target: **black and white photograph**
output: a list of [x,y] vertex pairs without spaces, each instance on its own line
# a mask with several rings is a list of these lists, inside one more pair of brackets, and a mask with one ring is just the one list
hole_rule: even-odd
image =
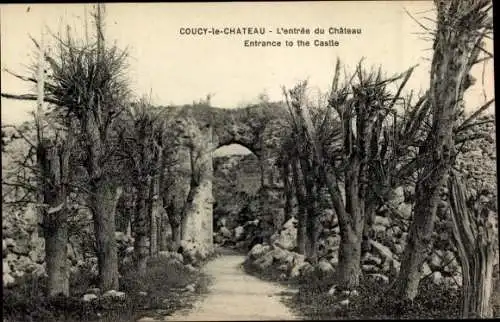
[[8,3],[0,5],[2,200],[3,322],[103,322],[440,319],[500,318],[500,291],[493,32],[493,0],[362,1],[290,1],[58,3]]

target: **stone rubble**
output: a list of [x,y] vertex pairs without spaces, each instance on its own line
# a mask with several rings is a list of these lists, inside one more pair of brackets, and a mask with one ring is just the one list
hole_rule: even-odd
[[[283,229],[273,235],[270,244],[264,244],[260,235],[261,230],[269,230],[269,218],[263,216],[229,228],[226,223],[221,223],[221,228],[213,233],[215,239],[231,239],[241,247],[251,248],[246,259],[262,269],[273,267],[279,268],[288,278],[296,278],[318,271],[328,275],[335,271],[338,264],[339,230],[338,221],[332,209],[324,209],[321,221],[324,227],[320,241],[319,261],[315,268],[305,261],[302,255],[296,254],[296,219],[292,218],[283,224]],[[411,185],[395,188],[387,206],[381,208],[375,216],[374,233],[362,260],[362,265],[365,275],[388,283],[391,272],[398,272],[402,255],[408,239],[408,227],[412,216],[415,187]],[[44,255],[45,243],[38,225],[38,219],[32,207],[19,211],[11,211],[7,213],[3,208],[2,225],[3,286],[9,286],[15,283],[17,279],[28,274],[45,275],[45,260]],[[496,212],[497,188],[496,167],[495,124],[485,124],[479,131],[485,138],[463,145],[464,153],[458,156],[456,167],[459,171],[464,174],[470,187],[467,193],[471,196],[477,196],[482,192],[480,201]],[[442,189],[433,238],[434,249],[426,260],[422,270],[422,278],[430,278],[437,284],[444,284],[453,287],[461,284],[461,272],[456,249],[453,243],[446,189]],[[194,268],[210,255],[213,249],[204,248],[191,241],[182,241],[182,253],[172,252],[160,252],[160,256],[165,256]],[[82,247],[81,236],[71,236],[68,246],[68,258],[72,272],[88,265],[95,275],[97,271],[97,259]],[[133,239],[125,234],[117,232],[115,236],[120,256],[124,263],[130,263],[133,255]],[[277,210],[282,208],[282,199],[280,194],[272,189],[262,193],[263,199],[273,203],[267,211],[266,216],[277,217],[284,215]],[[89,214],[83,214],[82,219],[89,221]]]
[[[373,236],[369,244],[369,248],[362,256],[362,270],[365,275],[385,283],[389,283],[389,276],[393,276],[399,272],[401,257],[405,249],[408,237],[408,229],[412,215],[412,206],[414,191],[414,186],[403,186],[394,190],[388,207],[382,207],[377,213],[374,219]],[[247,256],[247,261],[253,264],[258,270],[268,270],[271,266],[286,274],[288,278],[295,279],[317,271],[330,275],[334,272],[338,264],[338,248],[340,241],[338,221],[331,219],[323,220],[331,225],[324,228],[318,243],[320,248],[318,264],[314,267],[303,261],[292,262],[284,259],[303,255],[296,254],[296,240],[297,236],[296,219],[292,218],[284,224],[282,230],[276,233],[271,237],[270,244],[257,244],[252,247]],[[453,244],[453,236],[448,212],[447,189],[442,188],[441,193],[441,202],[438,210],[433,239],[434,248],[424,263],[422,271],[422,278],[429,278],[437,285],[445,284],[446,286],[455,288],[461,285],[461,271],[456,248]],[[472,165],[466,156],[461,162],[462,167],[470,171],[471,167],[480,168],[479,163]],[[493,165],[489,164],[483,170],[481,174],[488,178],[492,177]],[[496,201],[496,189],[486,198],[485,203]],[[479,184],[479,180],[471,180],[472,186]],[[334,211],[324,211],[334,217]],[[473,194],[476,189],[471,189]],[[496,160],[491,156],[490,160]]]

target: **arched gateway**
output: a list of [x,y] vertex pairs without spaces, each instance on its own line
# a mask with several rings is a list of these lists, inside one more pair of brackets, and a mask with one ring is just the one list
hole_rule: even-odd
[[[279,209],[266,209],[264,205],[276,204],[276,200],[282,200],[281,196],[283,187],[279,168],[275,162],[279,155],[281,144],[281,138],[285,135],[287,111],[282,105],[274,103],[249,106],[245,108],[233,109],[222,109],[201,105],[162,108],[168,127],[177,138],[178,143],[175,149],[180,165],[179,171],[190,172],[195,171],[197,178],[197,184],[193,191],[182,226],[182,240],[190,242],[209,251],[213,250],[213,204],[212,189],[213,167],[213,152],[220,147],[232,144],[238,144],[247,148],[259,158],[261,171],[262,185],[261,193],[262,203],[261,213],[271,218],[269,230],[272,230],[272,218],[280,217],[279,212],[283,212],[283,206]],[[190,182],[188,176],[183,176],[182,184],[189,188]],[[266,198],[276,199],[272,202],[265,202]]]

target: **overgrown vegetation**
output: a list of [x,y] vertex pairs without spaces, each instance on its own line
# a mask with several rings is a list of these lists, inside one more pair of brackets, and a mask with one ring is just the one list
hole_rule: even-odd
[[[43,277],[29,277],[12,288],[4,288],[3,301],[3,315],[4,321],[14,322],[25,321],[135,321],[141,317],[146,316],[152,317],[156,316],[161,317],[167,316],[179,309],[186,308],[193,302],[195,295],[205,293],[210,282],[208,277],[200,273],[194,274],[181,263],[161,258],[152,258],[148,261],[146,271],[143,277],[138,277],[136,270],[132,268],[120,279],[120,289],[127,293],[123,299],[110,297],[98,298],[89,302],[82,301],[82,297],[90,289],[97,286],[98,280],[91,273],[84,271],[74,274],[70,280],[71,293],[69,297],[59,296],[48,298],[44,296],[47,280]],[[196,284],[195,293],[190,293],[184,288],[191,284]]]
[[[186,143],[181,131],[176,132],[168,115],[161,114],[145,100],[135,102],[128,86],[127,71],[127,52],[109,44],[105,38],[104,7],[98,3],[93,13],[94,33],[83,41],[71,34],[69,26],[65,35],[51,35],[51,41],[55,43],[55,50],[45,50],[45,29],[39,41],[32,39],[37,49],[38,61],[30,68],[33,75],[25,76],[10,72],[13,76],[37,86],[36,93],[16,95],[2,92],[2,97],[23,100],[36,100],[38,105],[33,124],[27,123],[27,129],[12,128],[30,147],[16,152],[8,176],[2,176],[2,184],[10,189],[2,197],[23,214],[35,209],[29,233],[20,242],[24,247],[20,248],[12,238],[3,242],[3,252],[10,252],[4,260],[4,284],[11,287],[3,296],[10,318],[21,320],[42,320],[95,319],[103,309],[110,318],[118,320],[129,319],[145,306],[165,310],[166,314],[180,305],[176,301],[176,287],[200,275],[192,265],[202,265],[210,250],[203,253],[168,241],[167,226],[174,222],[175,214],[163,211],[164,196],[174,190],[169,187],[169,179],[177,175],[169,171],[173,163],[179,163],[172,149]],[[44,257],[30,250],[27,244],[31,235],[38,242],[37,226],[43,228],[41,247]],[[122,203],[121,211],[129,213],[116,220],[116,209],[124,191],[128,202]],[[87,246],[75,250],[75,236],[80,242],[90,233],[94,234]],[[193,198],[191,190],[187,196],[179,196],[184,214]],[[195,179],[201,168],[193,156],[189,175]],[[76,215],[81,207],[91,220],[79,222]],[[23,263],[25,271],[15,272],[17,280],[10,275],[11,268]],[[33,266],[39,269],[37,276],[24,281],[23,274],[33,272]],[[132,231],[117,232],[116,222],[125,227],[131,226]],[[138,298],[137,292],[148,292],[154,295],[144,299]],[[70,269],[78,282],[71,284],[69,280]],[[161,258],[170,256],[176,260],[171,263]],[[93,254],[85,255],[88,246]],[[126,243],[136,239],[133,247]],[[13,207],[6,208],[2,211],[13,211]],[[164,219],[171,214],[170,222]],[[160,248],[164,253],[158,258]],[[78,228],[71,227],[76,221]]]
[[[431,239],[437,208],[440,187],[446,184],[446,178],[456,160],[457,152],[456,146],[464,141],[474,139],[463,134],[463,129],[471,123],[486,107],[480,107],[465,121],[461,122],[460,118],[464,113],[463,96],[472,84],[470,73],[472,68],[479,60],[492,58],[488,54],[484,56],[484,40],[492,34],[491,2],[487,0],[475,0],[468,3],[460,1],[434,1],[437,11],[434,38],[428,98],[432,117],[431,127],[419,150],[418,159],[421,163],[419,170],[415,192],[414,218],[410,229],[408,246],[405,251],[400,274],[394,285],[401,297],[412,300],[417,294],[420,272],[426,252],[431,244]],[[484,105],[490,105],[491,101]]]
[[[435,217],[446,188],[446,180],[464,143],[482,138],[478,127],[486,122],[476,120],[494,100],[489,101],[465,117],[463,98],[465,91],[475,82],[469,74],[473,65],[492,57],[484,48],[484,39],[491,35],[491,2],[479,0],[466,3],[458,1],[436,2],[437,12],[436,30],[432,33],[434,40],[429,90],[420,97],[402,96],[402,91],[413,71],[413,67],[398,76],[386,77],[379,71],[365,71],[360,63],[352,74],[341,83],[338,59],[328,100],[319,106],[312,106],[307,97],[307,82],[300,83],[284,93],[289,109],[289,133],[283,144],[282,164],[285,184],[286,198],[297,199],[297,250],[306,257],[307,262],[328,271],[332,268],[328,261],[318,262],[318,239],[321,227],[319,220],[320,211],[318,203],[324,190],[328,191],[330,207],[338,218],[340,239],[334,279],[337,289],[350,295],[371,289],[360,285],[362,253],[369,253],[372,243],[375,212],[382,207],[390,207],[391,193],[397,188],[410,185],[414,188],[412,219],[400,266],[383,247],[376,246],[391,261],[395,271],[390,286],[384,288],[382,298],[396,303],[404,308],[397,317],[421,317],[419,311],[425,309],[430,318],[437,311],[443,318],[448,313],[464,317],[491,317],[490,295],[493,287],[491,282],[498,232],[491,220],[489,208],[483,215],[476,211],[471,216],[466,208],[476,207],[474,202],[465,206],[465,193],[455,191],[460,185],[455,180],[450,187],[454,220],[453,235],[457,245],[465,286],[461,288],[460,301],[456,302],[457,296],[449,295],[453,302],[434,311],[416,299],[430,291],[428,287],[419,287],[424,263],[432,249]],[[280,251],[276,251],[276,244],[269,248],[272,255],[264,256],[255,262],[263,270],[269,270],[275,262],[282,263]],[[334,296],[335,300],[313,304],[317,308],[325,304],[331,310],[334,302],[342,306],[350,301],[347,295],[345,300]],[[375,317],[383,312],[363,307]],[[280,279],[286,269],[291,260],[281,265]],[[309,264],[295,264],[297,269],[304,267],[309,268]],[[389,310],[390,306],[380,303],[381,310]],[[468,230],[471,222],[475,233]],[[473,29],[462,27],[470,23]],[[309,295],[299,298],[309,301]],[[265,252],[259,248],[254,254]],[[362,306],[370,303],[361,301]]]
[[[38,101],[34,125],[16,129],[13,137],[26,143],[1,182],[9,191],[1,196],[22,222],[29,214],[26,205],[34,205],[41,223],[32,215],[32,226],[43,229],[43,259],[28,248],[30,233],[19,246],[12,239],[3,243],[8,271],[3,283],[13,285],[4,292],[4,311],[8,321],[132,320],[147,314],[167,315],[190,301],[186,285],[198,284],[198,292],[204,292],[207,280],[194,266],[201,266],[210,254],[214,228],[233,243],[253,247],[244,266],[247,272],[300,289],[289,302],[309,319],[491,317],[496,306],[492,302],[494,270],[498,268],[498,230],[496,194],[490,180],[471,170],[469,176],[489,185],[469,185],[460,158],[477,139],[494,143],[491,133],[493,118],[480,116],[495,100],[489,100],[470,114],[465,114],[464,93],[475,83],[470,73],[474,65],[493,56],[483,48],[485,39],[491,36],[491,4],[489,0],[435,1],[437,11],[429,89],[421,95],[404,92],[416,66],[396,75],[386,76],[381,68],[368,70],[361,62],[341,79],[342,64],[338,58],[328,98],[313,104],[309,99],[307,81],[283,92],[286,106],[266,102],[234,112],[210,107],[210,96],[190,106],[156,109],[146,100],[133,101],[126,76],[126,52],[105,42],[102,6],[96,5],[94,41],[79,42],[69,34],[54,36],[58,49],[50,54],[35,40],[40,60],[29,77],[11,74],[37,86],[37,93],[17,95],[2,93],[2,97]],[[212,223],[213,149],[233,142],[243,145],[255,154],[253,174],[241,179],[234,175],[216,177],[216,222]],[[20,263],[22,256],[31,258],[26,269],[34,276],[18,276],[15,284],[10,273],[10,262]],[[77,259],[70,239],[77,234],[91,255]],[[378,242],[381,238],[402,241],[392,249]],[[434,239],[448,248],[434,257]],[[496,159],[496,154],[484,150],[475,156]],[[2,152],[9,138],[2,128]],[[35,270],[45,262],[47,277]],[[224,217],[237,216],[229,226],[222,222]],[[445,228],[435,231],[437,218]],[[429,264],[444,269],[431,271]],[[88,217],[79,215],[85,207]],[[454,271],[447,268],[454,261]]]
[[[336,280],[324,275],[317,269],[312,274],[292,279],[284,279],[280,270],[273,266],[263,271],[259,269],[247,261],[243,267],[248,274],[254,275],[269,281],[278,281],[292,290],[298,290],[284,295],[283,300],[301,319],[319,320],[396,319],[425,319],[460,318],[461,314],[460,310],[462,298],[460,291],[442,286],[437,286],[428,278],[421,282],[419,288],[419,294],[414,301],[403,300],[393,292],[389,291],[387,284],[361,275],[358,287],[354,293],[345,292],[336,286]],[[337,291],[332,295],[332,287]]]
[[366,281],[361,278],[357,296],[341,295],[331,296],[323,286],[310,288],[303,286],[298,294],[288,299],[290,306],[294,308],[307,319],[318,320],[341,319],[349,320],[360,319],[440,319],[444,318],[455,319],[460,317],[460,295],[458,291],[447,289],[443,287],[437,287],[429,281],[420,282],[419,294],[414,301],[404,300],[395,295],[388,295],[383,284],[370,280]]

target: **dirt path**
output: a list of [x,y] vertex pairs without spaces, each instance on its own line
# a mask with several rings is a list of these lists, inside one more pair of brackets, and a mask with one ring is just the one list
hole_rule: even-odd
[[209,292],[205,297],[195,304],[193,309],[187,311],[180,311],[171,316],[165,318],[166,321],[217,321],[240,320],[292,320],[297,319],[285,305],[281,302],[279,293],[287,289],[277,284],[263,281],[255,277],[246,274],[241,267],[245,257],[241,255],[224,255],[210,262],[205,266],[204,271],[214,279]]

